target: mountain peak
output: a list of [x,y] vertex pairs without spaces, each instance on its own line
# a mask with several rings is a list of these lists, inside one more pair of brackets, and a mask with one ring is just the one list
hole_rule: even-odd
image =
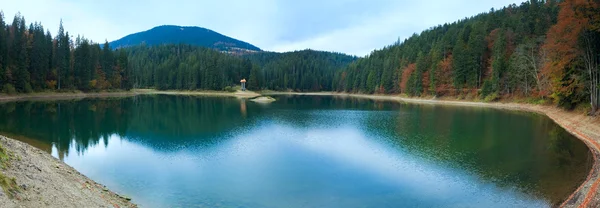
[[112,48],[120,48],[138,45],[143,43],[149,45],[176,44],[187,44],[212,48],[223,52],[241,54],[263,51],[254,45],[226,36],[207,28],[192,26],[162,25],[153,28],[149,30],[128,35],[118,40],[109,43]]

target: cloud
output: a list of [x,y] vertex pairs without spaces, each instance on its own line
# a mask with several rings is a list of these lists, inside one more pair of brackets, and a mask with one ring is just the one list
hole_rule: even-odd
[[39,21],[55,35],[61,18],[67,31],[74,35],[81,34],[94,41],[101,42],[115,40],[129,34],[146,30],[159,25],[201,26],[253,44],[266,50],[279,51],[301,50],[308,48],[319,50],[336,51],[362,56],[372,51],[436,25],[454,21],[486,11],[493,7],[498,8],[521,1],[509,0],[483,1],[475,0],[466,0],[446,1],[442,0],[420,1],[398,0],[306,0],[302,1],[280,0],[225,0],[217,1],[177,0],[167,1],[161,0],[133,1],[108,0],[100,1],[41,0],[22,0],[18,1],[3,2],[2,8],[7,21],[12,21],[12,17],[19,11],[25,16],[27,22]]

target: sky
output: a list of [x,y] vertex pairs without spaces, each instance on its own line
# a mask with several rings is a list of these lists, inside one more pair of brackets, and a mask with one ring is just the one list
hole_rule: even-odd
[[57,31],[61,18],[66,31],[75,36],[79,34],[96,42],[113,41],[132,33],[148,30],[156,26],[165,25],[196,26],[204,27],[234,38],[248,42],[264,50],[281,52],[308,49],[340,52],[360,56],[368,55],[372,51],[409,37],[413,34],[443,23],[451,22],[488,11],[492,8],[498,9],[513,3],[518,5],[523,0],[431,0],[427,1],[413,0],[218,0],[211,1],[203,0],[58,0],[0,0],[0,8],[4,13],[5,21],[10,22],[18,11],[24,16],[27,23],[39,22],[54,35]]

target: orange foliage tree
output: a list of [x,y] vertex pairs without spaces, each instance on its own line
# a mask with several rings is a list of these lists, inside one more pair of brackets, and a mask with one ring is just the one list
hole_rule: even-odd
[[439,63],[439,67],[435,75],[437,77],[437,81],[435,90],[437,95],[441,96],[446,94],[453,88],[452,81],[452,63],[453,59],[452,55],[449,55],[449,56],[445,58]]
[[408,81],[413,72],[416,70],[416,65],[417,64],[414,63],[410,64],[405,68],[402,70],[402,74],[400,82],[400,85],[401,93],[406,93],[407,91],[407,87]]
[[422,80],[421,80],[423,88],[422,94],[425,95],[429,94],[429,88],[431,80],[430,77],[430,73],[429,71],[425,71],[422,76]]
[[[597,109],[598,101],[598,72],[597,60],[581,60],[586,58],[586,54],[591,46],[587,44],[581,44],[582,39],[587,40],[585,36],[589,31],[594,29],[593,18],[598,18],[599,14],[590,13],[586,11],[597,11],[598,5],[598,1],[582,0],[566,0],[561,3],[557,23],[551,27],[547,34],[547,38],[543,47],[548,53],[548,60],[544,65],[542,71],[546,75],[551,78],[551,85],[554,99],[560,104],[566,102],[574,103],[579,100],[573,100],[574,95],[583,89],[583,87],[581,75],[587,73],[590,77],[590,94],[593,113]],[[582,61],[586,62],[585,66],[581,66]],[[591,64],[586,63],[591,61]]]

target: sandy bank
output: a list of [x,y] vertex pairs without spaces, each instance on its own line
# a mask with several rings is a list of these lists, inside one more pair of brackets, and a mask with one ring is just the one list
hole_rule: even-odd
[[262,96],[260,97],[256,97],[258,98],[251,99],[251,101],[259,103],[269,103],[274,102],[277,100],[273,98],[268,96]]
[[248,98],[253,98],[261,96],[260,94],[250,91],[239,91],[234,92],[216,91],[169,91],[147,90],[132,90],[137,94],[156,94],[173,95],[177,95],[200,96],[218,96],[225,97]]
[[6,161],[6,167],[1,170],[0,178],[8,183],[2,184],[4,188],[8,186],[10,190],[0,190],[0,207],[55,207],[59,208],[68,207],[138,207],[124,197],[116,194],[107,189],[102,185],[97,183],[83,175],[74,169],[43,151],[21,142],[1,136],[0,137],[0,144],[10,157]]
[[489,103],[461,101],[407,98],[396,95],[376,95],[354,94],[326,92],[306,93],[282,92],[265,92],[264,95],[301,95],[324,96],[333,96],[350,97],[381,100],[390,100],[410,103],[427,104],[447,105],[481,107],[485,107],[503,109],[533,112],[545,115],[552,119],[556,123],[581,140],[588,146],[593,153],[595,162],[587,178],[582,184],[560,207],[600,207],[600,194],[598,194],[598,187],[600,184],[600,167],[598,158],[600,155],[600,118],[587,116],[581,113],[567,111],[553,106],[513,103]]
[[67,92],[61,93],[57,92],[37,93],[24,94],[10,95],[0,95],[0,102],[6,102],[24,100],[65,100],[87,98],[91,98],[98,97],[96,98],[116,97],[120,97],[133,96],[139,94],[134,91],[130,91],[126,92],[104,92],[94,93],[72,92]]
[[232,97],[241,98],[255,98],[261,96],[260,94],[250,91],[238,91],[234,92],[216,91],[164,91],[149,89],[132,89],[134,90],[119,92],[102,92],[94,93],[72,92],[54,92],[34,93],[28,94],[6,95],[0,94],[0,102],[7,102],[23,100],[65,100],[89,98],[97,98],[120,97],[125,97],[139,95],[150,95],[154,94],[175,95],[202,96]]

